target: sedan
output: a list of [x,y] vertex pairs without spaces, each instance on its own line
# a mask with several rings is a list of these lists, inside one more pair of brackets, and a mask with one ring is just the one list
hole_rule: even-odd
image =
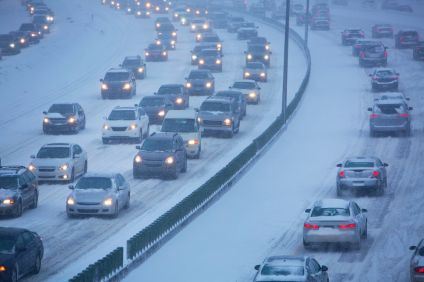
[[372,91],[385,90],[392,90],[396,91],[398,90],[399,80],[399,73],[397,73],[394,69],[386,68],[378,68],[373,71],[373,73],[369,75],[371,78]]
[[243,69],[243,79],[251,79],[255,81],[267,82],[267,70],[265,65],[261,62],[248,62],[250,63],[246,63],[246,65]]
[[404,99],[387,99],[383,100],[379,99],[379,100],[374,101],[374,106],[367,109],[371,112],[370,117],[370,136],[373,137],[377,136],[377,133],[384,132],[398,132],[402,133],[406,136],[410,136],[411,132],[411,117],[409,112],[414,109],[406,104]]
[[410,264],[410,278],[412,282],[423,282],[424,280],[424,239],[420,241],[420,243],[416,246],[411,246],[409,249],[414,252],[411,259]]
[[312,208],[305,210],[307,217],[304,223],[303,230],[303,244],[305,248],[309,248],[314,245],[318,245],[332,243],[339,243],[351,245],[356,249],[360,249],[362,240],[367,237],[367,218],[365,214],[368,210],[364,209],[360,209],[358,205],[353,201],[348,201],[340,199],[323,199],[315,202]]

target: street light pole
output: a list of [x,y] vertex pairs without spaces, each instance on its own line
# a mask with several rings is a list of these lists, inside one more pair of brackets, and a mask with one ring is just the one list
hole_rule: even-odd
[[287,117],[287,87],[288,81],[287,83],[288,75],[288,49],[290,22],[290,0],[286,0],[286,11],[285,28],[284,49],[284,61],[283,78],[283,82],[282,103],[282,117],[284,122],[286,121]]
[[305,20],[305,33],[304,38],[305,44],[306,46],[308,45],[308,41],[309,25],[309,14],[310,0],[306,0],[307,4],[306,2]]

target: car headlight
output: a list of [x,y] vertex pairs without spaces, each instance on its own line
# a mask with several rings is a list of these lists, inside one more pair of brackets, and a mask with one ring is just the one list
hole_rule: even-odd
[[141,73],[145,72],[144,71],[144,69],[145,68],[142,67],[138,68],[138,72]]
[[195,24],[194,26],[193,24],[191,27],[192,30],[195,30],[196,28]]
[[149,52],[145,52],[145,55],[146,57],[150,55]]
[[206,88],[211,88],[212,87],[212,83],[211,82],[207,82],[206,84]]
[[148,2],[145,4],[146,8],[150,8],[151,7],[151,3],[149,2]]
[[14,43],[10,43],[12,44],[9,44],[10,48],[15,48],[15,44]]
[[201,40],[202,39],[202,35],[201,34],[197,34],[196,37],[197,40]]
[[221,60],[219,59],[217,59],[216,62],[216,64],[219,64],[217,65],[221,64]]
[[49,118],[45,117],[43,119],[43,123],[47,124],[51,122],[50,121]]
[[261,77],[265,77],[266,75],[266,73],[265,72],[261,72],[260,75]]
[[247,57],[248,60],[251,60],[253,58],[251,54],[248,54]]
[[161,41],[160,40],[156,40],[156,45],[161,45]]
[[166,113],[165,110],[161,110],[158,112],[158,116],[163,117],[164,117]]
[[220,50],[222,48],[222,44],[218,43],[217,45],[217,49]]
[[108,124],[104,124],[103,127],[104,130],[110,130],[111,128]]
[[187,141],[188,145],[192,146],[197,145],[199,144],[199,140],[195,139],[191,139]]
[[165,51],[161,53],[163,54],[161,55],[166,56],[167,54],[167,52]]
[[31,33],[31,37],[36,37],[37,35],[37,33],[33,32]]
[[177,18],[178,18],[179,14],[178,16],[178,13],[174,13],[174,17]]
[[203,25],[203,29],[208,29],[209,27],[209,25],[205,24]]
[[44,25],[43,28],[45,30],[47,30],[49,28],[48,25]]
[[232,120],[228,118],[224,119],[224,125],[229,126],[233,125],[232,124]]
[[21,38],[20,41],[21,44],[23,44],[27,41],[23,38]]
[[248,96],[250,97],[248,98],[256,98],[256,96],[257,96],[255,92],[251,92],[251,94],[250,92]]
[[250,75],[250,73],[249,72],[245,72],[244,75],[245,77],[249,77]]
[[5,205],[12,205],[16,202],[14,200],[10,198],[7,198],[5,199],[1,202]]
[[193,85],[189,82],[187,82],[186,85],[187,88],[191,88],[192,86]]
[[270,45],[266,44],[268,45],[265,45],[265,49],[268,50],[270,49]]
[[181,18],[181,23],[184,24],[186,23],[186,18]]
[[181,98],[177,98],[175,102],[177,103],[175,104],[181,104],[185,101]]
[[65,163],[66,164],[63,164],[59,166],[59,170],[63,171],[67,171],[69,167],[69,165]]
[[156,23],[156,27],[159,28],[160,27],[160,23]]
[[104,83],[101,84],[101,89],[104,90],[108,90],[108,85]]
[[123,86],[123,90],[127,90],[131,89],[131,84],[129,83],[125,83]]
[[128,128],[128,130],[133,130],[137,129],[137,124],[131,124]]
[[149,16],[151,14],[150,11],[146,11],[146,15]]
[[197,58],[197,56],[196,55],[192,55],[192,60],[196,60]]
[[137,11],[137,15],[140,16],[141,14],[141,12],[139,11]]
[[136,155],[134,159],[134,162],[137,163],[141,163],[142,161],[142,157],[140,155]]
[[34,164],[30,164],[28,167],[28,169],[32,172],[34,172],[36,170],[36,166]]
[[70,197],[67,199],[67,205],[71,205],[69,206],[75,205],[75,201],[74,198]]
[[156,6],[155,9],[156,11],[160,11],[160,7],[158,6]]
[[264,59],[267,60],[269,59],[269,55],[264,55]]
[[131,8],[128,8],[127,11],[130,12],[132,11]]
[[112,198],[108,198],[104,200],[103,203],[104,206],[112,206],[113,204],[113,199]]
[[75,123],[76,122],[76,118],[73,116],[72,116],[68,118],[67,122],[71,124]]
[[198,117],[197,120],[199,124],[203,122],[201,121],[203,121],[201,117]]
[[177,36],[177,33],[176,32],[172,32],[172,36],[175,37]]
[[203,65],[205,63],[203,59],[200,59],[199,62],[200,65]]
[[175,40],[171,40],[171,45],[175,45],[176,44]]
[[170,165],[174,164],[174,157],[173,156],[169,156],[165,159],[165,163],[168,165]]

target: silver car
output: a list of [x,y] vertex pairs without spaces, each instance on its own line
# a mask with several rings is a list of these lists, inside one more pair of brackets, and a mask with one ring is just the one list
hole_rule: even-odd
[[254,282],[276,281],[280,282],[287,281],[303,281],[307,282],[311,281],[322,282],[329,282],[328,272],[327,274],[328,268],[324,265],[320,265],[314,258],[306,256],[272,256],[265,259],[262,265],[256,265],[254,269],[258,271],[255,277]]
[[410,136],[411,132],[411,117],[409,113],[413,108],[408,106],[403,99],[395,100],[397,99],[388,99],[384,100],[380,100],[374,101],[374,106],[367,109],[371,112],[370,117],[370,136],[375,137],[378,133],[385,132],[401,132],[406,136]]
[[257,104],[259,103],[261,98],[260,89],[261,89],[257,82],[253,80],[241,80],[243,81],[238,81],[234,82],[232,86],[229,87],[229,89],[234,90],[241,91],[245,96],[246,100],[248,104]]
[[342,196],[345,191],[356,192],[375,192],[380,195],[384,194],[384,191],[387,186],[387,173],[386,168],[389,164],[383,163],[380,159],[373,157],[354,157],[346,160],[345,162],[337,164],[338,170],[336,179],[337,187],[337,196]]
[[32,160],[28,167],[28,169],[36,175],[38,181],[58,181],[73,182],[76,177],[83,175],[87,172],[88,165],[87,154],[79,145],[70,143],[50,143],[52,144],[47,144],[41,147],[37,154],[31,156]]
[[71,185],[69,187],[72,191],[66,201],[66,210],[68,217],[73,217],[77,215],[108,215],[116,218],[121,210],[129,208],[130,202],[130,186],[123,176],[118,173],[103,173],[101,174],[88,174],[80,179],[75,186]]
[[414,251],[413,255],[410,262],[410,278],[411,282],[424,282],[424,239],[420,241],[420,243],[416,246],[412,246],[408,249]]
[[356,249],[360,249],[361,245],[361,241],[367,237],[367,218],[365,214],[368,211],[365,209],[361,209],[355,202],[338,199],[323,199],[315,202],[312,208],[304,210],[308,214],[304,223],[303,230],[303,244],[305,248],[309,248],[314,245],[318,245],[332,243],[339,243],[352,245]]
[[268,78],[267,70],[264,64],[260,62],[248,62],[250,63],[246,63],[246,65],[243,69],[243,79],[251,79],[256,81],[267,82],[267,76]]
[[410,98],[405,96],[404,93],[400,92],[386,92],[388,93],[377,94],[374,99],[374,101],[383,100],[402,100],[406,103],[404,104],[408,104],[408,101],[410,101]]

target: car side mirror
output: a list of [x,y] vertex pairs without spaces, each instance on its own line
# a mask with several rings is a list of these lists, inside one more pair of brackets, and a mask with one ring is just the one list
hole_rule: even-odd
[[335,166],[338,167],[342,167],[342,165],[343,164],[339,163]]
[[311,211],[311,209],[305,209],[305,213],[310,213]]
[[417,246],[411,246],[410,245],[409,250],[413,251],[411,250],[416,250],[417,248]]
[[321,266],[321,271],[325,272],[328,271],[328,267],[324,265]]
[[35,159],[35,155],[31,155],[30,157],[31,159]]
[[80,157],[80,155],[76,154],[74,154],[73,157],[75,159],[79,159]]
[[390,165],[386,163],[383,164],[384,167],[388,167]]
[[408,110],[413,110],[413,107],[408,107]]
[[76,189],[75,188],[74,185],[69,185],[68,188],[72,190]]
[[101,82],[103,82],[103,79],[98,80]]
[[410,101],[410,98],[408,97],[404,98],[408,101]]
[[364,213],[368,212],[368,210],[366,209],[361,209],[361,212]]
[[41,112],[45,115],[47,115],[47,111],[45,111]]
[[139,145],[137,145],[136,148],[137,150],[141,150],[141,146]]
[[367,110],[369,111],[372,111],[372,108],[370,107],[369,106]]
[[260,265],[256,265],[255,264],[254,269],[258,271],[260,269]]

